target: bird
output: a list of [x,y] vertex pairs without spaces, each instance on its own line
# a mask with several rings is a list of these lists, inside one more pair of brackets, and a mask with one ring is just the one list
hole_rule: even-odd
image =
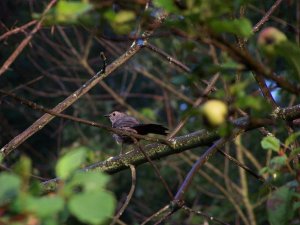
[[[141,135],[145,135],[151,133],[153,134],[166,135],[168,134],[168,128],[164,127],[163,125],[150,123],[148,124],[143,124],[138,121],[135,117],[127,115],[126,113],[117,111],[114,111],[109,114],[103,116],[108,117],[112,125],[112,128],[117,128],[126,131],[135,133]],[[114,139],[115,139],[118,144],[122,144],[122,148],[124,144],[130,144],[134,143],[134,139],[126,135],[113,134]]]

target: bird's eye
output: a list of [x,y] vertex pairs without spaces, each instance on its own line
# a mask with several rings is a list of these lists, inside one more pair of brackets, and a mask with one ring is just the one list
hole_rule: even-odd
[[115,116],[115,113],[114,113],[111,115]]

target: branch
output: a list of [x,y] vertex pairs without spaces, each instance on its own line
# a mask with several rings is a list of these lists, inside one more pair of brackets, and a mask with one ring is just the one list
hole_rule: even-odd
[[24,49],[28,44],[33,37],[35,33],[39,31],[41,29],[43,20],[44,20],[44,16],[51,8],[56,2],[56,0],[52,0],[47,6],[42,15],[42,17],[40,21],[38,22],[34,28],[30,33],[20,44],[10,56],[4,63],[0,69],[0,76],[4,73],[15,60],[18,56]]
[[194,101],[192,107],[181,120],[175,128],[168,136],[170,137],[174,137],[184,126],[188,121],[190,117],[191,113],[195,108],[199,107],[204,100],[205,100],[205,96],[206,96],[211,92],[214,87],[220,76],[219,72],[212,77],[207,86],[200,97]]
[[202,217],[205,217],[208,221],[212,221],[223,225],[229,225],[229,224],[222,221],[221,220],[214,217],[203,212],[199,210],[194,210],[190,208],[185,205],[181,207],[183,208],[181,209],[183,209],[190,214],[194,214],[198,215]]
[[204,165],[206,161],[208,161],[211,157],[213,155],[220,149],[229,141],[230,141],[235,138],[238,134],[242,133],[244,131],[241,129],[236,129],[229,138],[222,138],[220,139],[215,143],[198,159],[189,172],[184,181],[180,187],[174,199],[174,203],[180,207],[184,204],[184,195],[187,191],[190,186],[193,179],[200,167]]
[[8,38],[8,36],[19,33],[20,32],[24,32],[25,30],[26,29],[31,26],[37,23],[37,21],[35,20],[33,20],[23,25],[12,30],[7,31],[7,32],[0,36],[0,41],[2,41],[4,39]]
[[184,101],[189,104],[193,105],[194,101],[194,100],[188,97],[179,91],[177,87],[175,87],[171,84],[163,81],[159,78],[153,75],[147,70],[144,68],[140,66],[136,66],[132,69],[135,71],[139,73],[148,78],[163,88],[167,90],[174,95],[180,99]]
[[[263,94],[266,99],[271,105],[273,108],[274,110],[277,106],[276,102],[267,86],[265,81],[263,77],[258,73],[257,72],[254,76],[256,80],[256,81],[260,88]],[[254,33],[258,31],[263,24],[268,21],[270,17],[273,13],[279,6],[282,2],[282,0],[277,0],[272,6],[269,10],[258,23],[254,26],[252,30]]]
[[191,69],[182,63],[165,52],[157,47],[149,43],[148,42],[145,46],[145,47],[158,54],[164,58],[170,63],[172,63],[183,70],[184,71],[188,73],[192,72],[191,71]]
[[297,95],[300,91],[300,84],[294,84],[289,81],[283,77],[276,74],[269,68],[265,66],[260,62],[254,59],[248,51],[242,51],[237,47],[231,44],[221,37],[217,36],[212,33],[210,33],[211,38],[207,38],[207,35],[203,36],[199,35],[200,36],[190,36],[186,33],[182,31],[177,29],[173,29],[173,33],[179,36],[192,39],[200,41],[207,44],[211,44],[225,51],[235,60],[244,64],[246,68],[255,72],[268,79],[272,80],[280,87],[292,93]]
[[[220,138],[216,130],[210,131],[204,129],[185,135],[167,140],[172,143],[172,147],[158,143],[146,145],[144,149],[148,156],[152,160],[156,160],[166,156],[176,154],[196,147],[207,146],[211,145],[212,143]],[[112,174],[127,169],[130,164],[137,166],[138,165],[148,162],[147,158],[136,147],[134,150],[122,155],[116,156],[108,159],[104,161],[93,164],[83,169],[85,171],[95,170],[96,169],[108,173]],[[268,125],[275,125],[276,120],[274,119],[279,118],[289,120],[295,119],[300,117],[300,105],[296,105],[288,108],[280,109],[275,110],[272,115],[272,119],[251,120],[249,117],[242,117],[233,121],[234,126],[242,129],[246,131],[254,129],[260,127]],[[55,183],[60,179],[57,178],[50,180],[43,183],[45,186],[45,190],[55,188]]]
[[156,138],[144,135],[142,135],[116,128],[112,128],[111,126],[103,125],[103,124],[88,120],[61,113],[58,113],[52,110],[46,108],[41,105],[35,103],[24,98],[18,96],[12,93],[1,90],[0,89],[0,94],[11,97],[15,100],[35,110],[43,112],[43,113],[47,113],[53,116],[69,120],[79,123],[107,130],[107,131],[120,135],[125,135],[133,138],[138,139],[146,140],[152,142],[164,143],[165,144],[170,145],[170,144],[165,138],[161,138],[157,137]]
[[162,176],[158,168],[152,161],[150,158],[143,149],[139,142],[135,139],[135,144],[137,145],[138,149],[145,157],[149,163],[150,163],[154,170],[156,175],[157,175],[160,180],[165,188],[171,200],[174,197],[171,190],[169,186],[165,180]]
[[121,217],[124,212],[129,204],[129,203],[133,196],[135,190],[136,184],[136,170],[134,166],[133,165],[129,165],[129,166],[131,170],[132,184],[129,192],[123,205],[122,206],[113,218],[113,221],[109,224],[112,225],[116,224],[117,220]]
[[[146,42],[150,35],[151,36],[155,29],[159,27],[167,15],[164,11],[160,10],[156,10],[156,16],[153,21],[152,20],[148,26],[148,29],[142,35],[143,39],[135,41],[127,51],[112,63],[106,68],[106,72],[100,71],[96,74],[76,91],[65,99],[52,109],[55,112],[59,113],[61,112],[70,106],[97,84],[106,77],[126,62],[143,48],[145,40]],[[55,116],[49,114],[45,114],[37,120],[29,127],[24,131],[11,140],[10,142],[0,149],[0,156],[4,158],[21,144],[38,131],[40,130],[52,120]]]
[[229,53],[233,59],[237,60],[239,62],[243,63],[248,69],[252,70],[268,79],[270,79],[274,81],[279,86],[288,91],[292,93],[297,94],[300,92],[300,87],[298,84],[294,84],[289,81],[286,79],[273,73],[270,69],[266,67],[261,63],[257,61],[251,56],[249,52],[245,51],[241,51],[240,49],[233,45],[229,43],[225,40],[219,37],[215,36],[212,35],[212,39],[204,39],[201,41],[212,44],[220,48]]
[[279,6],[282,2],[284,0],[277,0],[272,6],[269,10],[263,17],[253,28],[253,32],[257,32],[263,24],[267,22],[268,21],[270,17],[273,13]]

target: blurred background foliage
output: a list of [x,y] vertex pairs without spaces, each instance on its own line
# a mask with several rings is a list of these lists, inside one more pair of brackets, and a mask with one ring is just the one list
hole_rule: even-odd
[[[161,7],[169,13],[168,18],[148,41],[189,67],[191,72],[185,72],[164,58],[145,48],[70,107],[64,113],[93,121],[109,124],[104,115],[114,110],[121,110],[136,116],[143,122],[151,121],[163,124],[172,131],[183,117],[190,115],[189,120],[177,135],[183,135],[204,128],[199,108],[193,109],[192,105],[203,93],[211,78],[218,73],[220,77],[214,86],[213,91],[204,97],[208,99],[217,98],[223,100],[229,106],[231,119],[240,117],[238,109],[258,118],[270,114],[271,108],[261,94],[252,72],[241,62],[236,61],[225,51],[203,40],[213,34],[238,47],[247,49],[252,57],[292,83],[299,83],[299,72],[300,8],[299,0],[287,0],[275,11],[263,27],[274,26],[283,32],[291,43],[275,52],[275,57],[264,56],[259,50],[257,44],[258,32],[253,32],[253,27],[265,14],[276,1],[242,0],[185,0],[154,0],[146,11],[147,0],[100,0],[59,0],[44,16],[43,11],[50,1],[2,0],[0,4],[0,31],[1,35],[9,30],[23,25],[35,19],[43,19],[43,27],[0,79],[0,89],[7,90],[51,109],[81,86],[94,74],[101,69],[102,62],[99,52],[104,52],[109,64],[118,58],[147,27],[157,8]],[[288,159],[300,153],[295,141],[299,140],[299,133],[288,133],[284,121],[275,127],[267,127],[274,137],[265,139],[258,130],[249,131],[225,147],[225,151],[260,173],[279,189],[271,195],[266,186],[242,171],[218,153],[201,170],[186,195],[187,205],[231,224],[299,224],[299,163],[291,169]],[[119,153],[120,149],[107,131],[57,118],[19,147],[2,164],[2,169],[12,168],[26,160],[31,162],[27,172],[48,179],[61,174],[54,168],[61,155],[84,148],[84,159],[81,166],[104,160]],[[170,201],[166,191],[149,164],[138,166],[136,191],[130,204],[122,217],[123,224],[139,224]],[[0,145],[3,146],[38,119],[42,114],[7,97],[0,97]],[[192,165],[206,148],[197,148],[180,154],[167,157],[156,162],[162,175],[175,193]],[[131,181],[130,171],[124,171],[110,176],[108,188],[115,196],[111,204],[120,207],[130,189]],[[60,213],[67,195],[60,193],[56,200],[57,210],[48,215],[53,219],[48,224],[58,224],[61,220],[65,224],[107,224],[101,220],[86,221],[82,214],[71,211],[69,220],[52,216]],[[1,66],[33,27],[29,27],[0,41],[0,64]],[[283,107],[299,104],[299,97],[279,87],[271,80],[266,81],[278,106]],[[168,218],[166,224],[205,224],[206,218],[180,211]],[[2,180],[11,179],[11,189],[18,191],[21,187],[18,179],[28,176],[19,174],[20,178],[3,172]],[[1,205],[0,215],[8,211],[5,205]],[[22,206],[10,214],[24,213]],[[38,214],[37,218],[46,218]],[[66,178],[68,184],[73,183]]]

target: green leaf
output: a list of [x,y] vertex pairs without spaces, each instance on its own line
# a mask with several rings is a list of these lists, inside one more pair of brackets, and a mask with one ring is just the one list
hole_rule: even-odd
[[228,123],[224,123],[223,125],[222,123],[218,129],[218,132],[221,137],[225,137],[229,135],[230,135],[233,130],[234,127],[230,124]]
[[123,10],[117,13],[115,11],[111,10],[106,10],[104,14],[104,18],[105,18],[112,24],[118,25],[126,23],[131,21],[135,19],[136,16],[134,12],[132,11],[127,10]]
[[73,150],[70,152],[69,152],[61,158],[59,160],[56,166],[56,173],[59,178],[64,179],[68,178],[74,171],[78,169],[81,164],[85,161],[86,155],[86,148],[82,147],[78,147],[80,148]]
[[285,144],[287,146],[288,146],[292,143],[299,137],[300,137],[300,131],[298,132],[296,132],[292,134],[286,139]]
[[280,148],[280,141],[275,137],[271,136],[267,136],[266,138],[265,136],[261,142],[261,145],[263,149],[268,149],[266,150],[270,149],[276,152],[278,152]]
[[177,7],[175,5],[173,0],[154,0],[153,3],[157,8],[162,8],[166,10],[168,12],[174,12],[178,11]]
[[[295,192],[294,191],[293,196],[299,199],[300,201],[300,193]],[[295,181],[295,185],[293,181],[292,181],[294,185],[293,184],[292,188],[297,188],[298,186],[298,181],[293,180]]]
[[135,15],[134,12],[130,11],[124,11],[126,10],[122,11],[121,11],[116,14],[114,18],[114,22],[121,24],[121,23],[125,23],[131,21],[135,19]]
[[260,186],[258,193],[259,198],[262,198],[263,196],[267,196],[268,194],[272,192],[271,185],[271,180],[267,180],[263,183],[264,184]]
[[290,154],[290,156],[295,156],[299,154],[300,152],[300,147],[293,149],[292,150]]
[[259,174],[261,175],[272,172],[274,171],[270,171],[272,170],[268,167],[264,167],[260,169]]
[[34,197],[30,197],[26,198],[25,203],[25,211],[33,213],[37,215],[37,216],[42,218],[52,216],[56,214],[64,209],[64,201],[61,197],[57,196],[46,196],[38,198]]
[[300,202],[295,202],[293,205],[293,211],[295,211],[299,209],[300,207]]
[[283,156],[277,156],[272,158],[270,162],[270,164],[277,166],[281,166],[286,165],[287,161],[287,156],[285,155],[281,155]]
[[77,186],[79,186],[83,187],[83,190],[86,191],[94,191],[103,189],[106,184],[107,184],[108,180],[108,176],[105,174],[101,172],[96,171],[93,171],[89,172],[79,172],[74,174],[76,175],[73,176],[71,181],[67,185],[72,189]]
[[87,2],[83,2],[67,1],[59,1],[56,6],[55,8],[56,18],[58,22],[68,22],[68,23],[72,22],[76,22],[79,16],[87,12],[93,8],[93,6]]
[[252,30],[252,26],[251,22],[248,19],[244,18],[240,18],[242,19],[238,19],[221,21],[219,19],[213,20],[209,23],[209,25],[213,31],[218,32],[216,33],[221,33],[225,32],[234,34],[240,36],[245,37],[249,37],[253,34]]
[[115,200],[112,194],[108,192],[104,191],[88,192],[78,194],[71,198],[68,204],[68,207],[71,213],[78,218],[81,222],[85,223],[96,224],[101,224],[106,220],[113,215],[115,207]]
[[14,167],[14,172],[16,173],[24,179],[28,179],[30,177],[31,173],[32,164],[30,158],[24,155],[23,154],[20,158],[20,159],[16,165]]
[[249,84],[249,81],[248,80],[244,80],[246,81],[238,82],[235,84],[230,85],[229,90],[232,95],[241,96],[246,96],[245,91],[245,90]]
[[106,10],[104,14],[104,18],[106,18],[109,22],[114,31],[119,34],[125,34],[129,32],[134,28],[134,24],[129,22],[134,20],[136,16],[134,12],[132,11],[124,10],[117,13],[116,13],[112,10]]
[[143,108],[141,112],[142,114],[143,115],[151,120],[156,120],[156,116],[153,109],[149,108]]
[[289,221],[293,216],[293,208],[292,201],[293,191],[286,187],[282,187],[273,192],[272,194],[269,198],[267,202],[267,209],[268,219],[271,224],[272,225],[285,225],[290,224]]
[[263,102],[261,98],[256,97],[248,95],[244,95],[246,96],[240,96],[235,103],[237,107],[242,108],[242,109],[249,108],[257,110],[259,110],[266,106],[262,104],[264,103]]
[[0,174],[0,206],[7,203],[18,195],[21,187],[21,181],[19,177],[15,175],[4,172]]
[[51,9],[50,9],[46,15],[44,15],[40,13],[33,13],[32,16],[35,19],[39,19],[39,21],[42,17],[44,18],[43,23],[43,24],[47,25],[66,24],[75,24],[79,22],[84,22],[89,23],[93,18],[91,12],[90,14],[86,13],[89,12],[92,8],[93,10],[93,5],[89,3],[86,0],[85,2],[81,1],[65,1],[61,0]]
[[294,76],[299,82],[300,78],[300,63],[299,65],[300,57],[300,49],[298,45],[292,42],[288,41],[285,41],[278,44],[274,47],[275,49],[276,54],[277,54],[285,59],[290,67],[294,72],[293,75],[296,75]]

